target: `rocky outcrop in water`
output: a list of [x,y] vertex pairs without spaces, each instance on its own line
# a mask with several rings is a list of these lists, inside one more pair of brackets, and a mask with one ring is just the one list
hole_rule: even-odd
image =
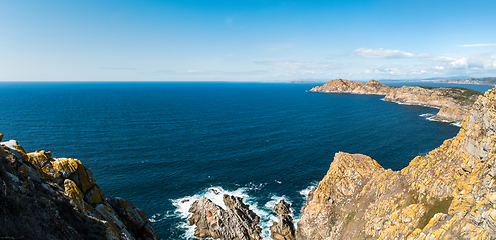
[[290,213],[290,204],[281,199],[275,206],[274,210],[278,215],[278,222],[274,222],[270,228],[271,234],[271,238],[275,240],[295,240],[295,233],[292,216],[291,218]]
[[440,88],[421,86],[404,86],[400,88],[394,87],[389,87],[375,80],[371,80],[365,84],[360,82],[349,81],[342,79],[335,79],[321,86],[314,87],[310,91],[316,92],[339,93],[364,94],[373,95],[385,95],[384,100],[389,101],[408,104],[429,106],[438,108],[441,110],[431,119],[445,121],[460,121],[468,114],[470,109],[477,98],[481,93],[473,90],[456,87],[450,87]]
[[427,155],[414,158],[407,167],[399,171],[385,170],[374,160],[369,157],[359,154],[337,153],[327,173],[318,186],[310,192],[296,231],[296,239],[458,239],[494,239],[496,235],[496,88],[480,96],[469,113],[464,119],[460,130],[457,136],[446,141]]
[[193,215],[188,219],[191,225],[197,225],[193,236],[201,238],[210,238],[226,240],[261,240],[261,229],[259,225],[260,219],[254,212],[249,209],[249,206],[243,203],[241,197],[231,196],[227,194],[223,196],[223,201],[227,208],[224,209],[217,205],[207,198],[195,201],[189,210]]
[[[137,208],[130,202],[122,198],[110,198],[98,187],[91,171],[83,165],[80,160],[69,158],[53,158],[50,152],[40,151],[28,153],[14,140],[0,143],[0,214],[2,218],[0,222],[0,238],[13,239],[124,239],[159,239],[152,224],[151,224],[143,211]],[[0,134],[0,139],[4,136]]]

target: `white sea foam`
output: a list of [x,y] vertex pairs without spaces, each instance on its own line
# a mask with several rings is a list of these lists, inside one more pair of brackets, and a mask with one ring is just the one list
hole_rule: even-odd
[[[299,192],[303,199],[304,199],[304,203],[306,203],[308,199],[308,195],[310,192],[311,191],[318,186],[318,182],[313,182],[312,185],[311,185],[300,191]],[[295,229],[296,229],[298,221],[300,220],[301,214],[301,210],[303,209],[301,209],[297,212],[293,210],[292,209],[292,213],[294,213],[293,220],[294,225]]]
[[425,117],[429,117],[434,115],[430,113],[423,113],[425,114],[421,114],[418,116]]
[[183,236],[184,239],[191,239],[195,237],[193,236],[195,227],[188,224],[187,219],[192,215],[188,211],[194,201],[199,200],[205,198],[209,199],[216,204],[225,209],[226,207],[223,201],[223,195],[226,194],[237,196],[246,199],[249,197],[246,193],[246,188],[241,188],[234,191],[229,191],[225,190],[221,187],[210,187],[192,196],[188,196],[181,198],[172,200],[172,204],[176,207],[175,213],[182,219],[179,224],[178,228],[182,229],[186,232]]
[[453,125],[455,125],[453,126],[461,127],[461,121],[456,121],[454,122],[449,123]]
[[[262,235],[263,239],[271,239],[270,236],[270,226],[272,226],[273,222],[277,222],[278,220],[277,214],[273,211],[274,206],[282,199],[288,203],[292,204],[291,203],[290,199],[289,199],[285,196],[280,196],[272,195],[271,198],[264,206],[260,208],[258,212],[254,211],[255,212],[259,215],[261,219],[260,221],[260,225],[262,229]],[[291,208],[291,214],[290,214],[293,218],[294,214],[294,209]]]
[[459,127],[461,127],[461,122],[459,121],[453,121],[443,120],[439,120],[431,119],[435,116],[430,117],[426,118],[426,119],[430,121],[435,121],[449,123],[452,125]]
[[304,197],[305,201],[306,201],[311,190],[317,186],[317,184],[313,184],[304,189],[299,192],[301,196],[302,195]]
[[[248,195],[247,191],[257,191],[267,184],[258,184],[250,183],[245,187],[241,187],[234,191],[229,191],[217,186],[205,189],[194,195],[171,200],[176,209],[174,213],[174,216],[181,219],[177,227],[185,232],[182,237],[184,239],[194,239],[194,232],[195,226],[189,226],[187,219],[192,215],[188,212],[193,202],[200,199],[207,198],[224,209],[227,209],[223,201],[223,195],[227,194],[243,198],[243,202],[248,205],[251,210],[260,217],[260,226],[262,229],[262,239],[270,239],[270,227],[274,221],[278,221],[277,215],[273,210],[274,206],[282,199],[291,204],[292,200],[285,196],[272,195],[269,201],[265,203],[259,203],[258,199]],[[308,194],[318,183],[312,183],[312,185],[304,189],[299,192],[306,202]],[[170,216],[167,214],[153,214],[149,220],[153,222],[160,221]],[[291,208],[291,216],[293,217],[295,228],[300,216],[300,209],[296,210]]]
[[153,223],[157,222],[161,222],[161,221],[165,220],[174,216],[174,214],[170,213],[170,211],[165,212],[167,213],[156,213],[150,216],[149,221]]
[[270,239],[270,227],[273,221],[277,221],[277,215],[273,212],[273,208],[280,199],[285,199],[285,201],[289,202],[288,198],[282,197],[272,196],[271,200],[264,205],[260,206],[254,197],[252,197],[247,194],[247,190],[258,190],[266,184],[256,184],[250,183],[247,187],[243,187],[233,191],[229,191],[225,190],[221,187],[211,187],[202,191],[199,193],[192,196],[189,196],[178,199],[172,200],[173,204],[176,208],[175,214],[182,219],[182,220],[178,227],[186,232],[183,236],[184,239],[192,239],[194,232],[195,226],[189,226],[187,219],[192,215],[188,211],[194,201],[205,198],[207,198],[224,209],[227,209],[223,201],[223,195],[227,194],[243,198],[243,202],[248,205],[251,210],[260,217],[260,226],[262,229],[262,235],[263,239]]
[[248,190],[253,190],[257,191],[262,189],[266,184],[267,186],[267,183],[260,183],[258,184],[251,182],[247,185]]

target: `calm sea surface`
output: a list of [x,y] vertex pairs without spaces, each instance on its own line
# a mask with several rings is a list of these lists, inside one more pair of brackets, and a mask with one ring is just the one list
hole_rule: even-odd
[[[292,204],[295,219],[299,218],[300,212],[310,187],[316,185],[326,173],[337,151],[370,155],[384,167],[399,170],[417,155],[424,155],[458,132],[459,128],[449,123],[431,121],[419,115],[427,113],[435,114],[437,109],[381,101],[382,96],[316,93],[308,92],[315,84],[213,83],[0,83],[0,132],[5,134],[4,140],[15,139],[28,151],[51,150],[54,157],[71,157],[80,159],[93,172],[98,184],[108,196],[126,198],[145,211],[162,239],[191,239],[193,230],[187,223],[188,209],[193,201],[206,196],[221,204],[222,193],[230,193],[243,197],[262,219],[265,238],[269,236],[268,228],[277,217],[271,210],[277,200],[283,198]],[[492,87],[482,85],[461,85],[481,91]],[[422,85],[449,86],[454,84],[421,83]]]

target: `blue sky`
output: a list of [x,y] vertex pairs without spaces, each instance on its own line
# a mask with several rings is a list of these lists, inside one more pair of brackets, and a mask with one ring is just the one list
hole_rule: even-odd
[[466,76],[479,77],[496,76],[496,1],[426,1],[422,0],[384,1],[142,1],[78,1],[0,0],[0,81],[282,81],[344,78],[354,80],[385,79],[416,79],[452,76]]

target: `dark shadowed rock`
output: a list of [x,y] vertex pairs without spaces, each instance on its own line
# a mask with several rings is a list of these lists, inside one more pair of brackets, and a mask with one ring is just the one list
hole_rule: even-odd
[[258,224],[259,224],[260,218],[254,212],[249,209],[249,206],[243,203],[241,198],[225,194],[223,200],[227,208],[228,209],[223,209],[207,198],[195,201],[189,210],[193,215],[188,219],[191,225],[196,225],[194,236],[201,238],[210,238],[226,240],[259,240],[263,239],[260,237],[261,229]]
[[279,203],[275,205],[274,210],[278,215],[278,222],[273,222],[273,224],[270,228],[271,232],[271,238],[275,240],[295,240],[295,232],[292,217],[288,215],[290,212],[290,204],[285,202],[282,198]]

